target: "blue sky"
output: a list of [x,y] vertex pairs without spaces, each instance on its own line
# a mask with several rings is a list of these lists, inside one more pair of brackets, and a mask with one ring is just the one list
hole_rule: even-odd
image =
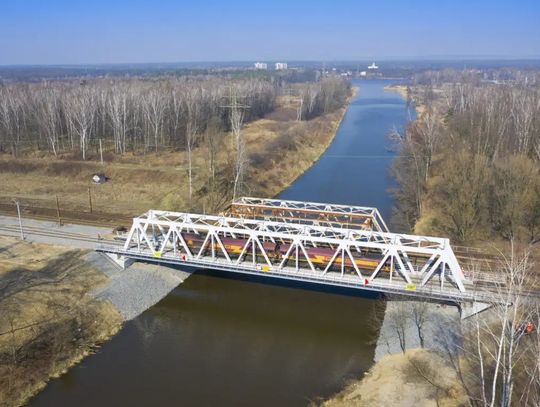
[[540,0],[501,1],[497,0],[412,0],[408,1],[362,0],[243,1],[239,0],[214,1],[204,0],[183,1],[156,0],[0,0],[0,64],[55,64],[259,60],[355,60],[395,58],[466,57],[540,57]]

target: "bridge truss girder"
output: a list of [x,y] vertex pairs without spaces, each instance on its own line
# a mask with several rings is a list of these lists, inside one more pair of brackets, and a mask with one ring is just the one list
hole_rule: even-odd
[[333,227],[359,228],[365,230],[374,230],[380,232],[388,232],[387,226],[377,208],[336,204],[274,199],[247,197],[240,197],[233,201],[228,209],[227,214],[233,217],[283,222],[282,221]]
[[[383,269],[387,272],[389,281],[399,286],[393,275],[401,277],[402,283],[410,285],[417,282],[422,288],[432,281],[435,275],[439,275],[441,291],[446,280],[460,292],[465,293],[466,280],[447,239],[441,238],[300,224],[228,217],[151,210],[134,220],[124,246],[124,252],[144,252],[156,257],[167,257],[196,264],[200,262],[206,267],[213,262],[223,267],[261,269],[274,273],[311,273],[322,280],[331,273],[332,277],[356,281],[360,285],[367,285],[380,280]],[[235,242],[237,249],[231,250],[231,241]],[[276,244],[284,248],[276,252]],[[317,257],[321,250],[325,255]]]

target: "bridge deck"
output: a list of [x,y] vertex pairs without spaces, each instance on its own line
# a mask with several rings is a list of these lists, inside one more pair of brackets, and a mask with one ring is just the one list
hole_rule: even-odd
[[439,284],[434,282],[421,286],[422,275],[418,274],[412,277],[412,283],[405,284],[394,271],[392,280],[388,274],[383,278],[379,278],[369,281],[353,273],[345,273],[316,271],[285,266],[280,269],[269,270],[265,264],[246,262],[238,264],[232,264],[223,258],[212,258],[212,256],[202,256],[196,259],[188,259],[185,255],[175,254],[171,251],[156,256],[155,252],[149,249],[139,250],[135,248],[127,249],[111,245],[99,245],[96,250],[100,252],[125,256],[132,259],[157,263],[163,263],[183,267],[214,269],[229,272],[274,278],[361,290],[393,295],[408,296],[433,300],[453,302],[493,302],[493,294],[489,292],[470,290],[462,292],[455,286],[448,284],[443,287]]
[[447,238],[390,233],[376,208],[252,198],[241,198],[232,204],[231,209],[237,216],[220,216],[153,210],[135,218],[122,248],[100,246],[99,251],[147,261],[168,263],[198,268],[211,268],[233,272],[337,286],[378,292],[457,302],[492,301],[494,295],[487,290],[495,290],[504,285],[505,281],[494,279],[485,290],[472,282],[463,271]]

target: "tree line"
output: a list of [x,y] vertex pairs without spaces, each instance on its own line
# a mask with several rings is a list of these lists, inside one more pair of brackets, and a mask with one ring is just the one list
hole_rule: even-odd
[[201,79],[187,78],[156,80],[106,80],[54,82],[46,82],[35,84],[13,84],[0,87],[0,150],[16,155],[24,148],[50,151],[56,156],[59,152],[79,150],[82,159],[86,159],[89,147],[101,140],[111,145],[115,153],[123,154],[129,151],[146,153],[151,150],[157,151],[164,147],[184,148],[194,141],[194,134],[202,134],[211,118],[216,117],[223,126],[227,127],[227,105],[233,92],[242,98],[242,103],[250,107],[244,113],[246,122],[261,117],[274,108],[277,88],[268,82],[257,80],[241,80],[230,83],[219,77]]
[[[161,148],[191,148],[199,142],[199,135],[204,133],[209,123],[217,124],[225,131],[231,130],[231,110],[233,97],[242,111],[242,122],[248,122],[264,116],[275,108],[277,94],[283,92],[284,84],[256,78],[230,79],[215,76],[141,79],[97,79],[89,81],[65,81],[11,84],[0,86],[0,151],[17,156],[23,149],[48,150],[56,156],[61,152],[79,150],[82,159],[86,159],[89,147],[97,144],[99,140],[111,146],[115,153],[157,151]],[[334,79],[326,79],[315,83],[294,84],[291,89],[299,97],[301,110],[297,118],[306,120],[333,110],[342,105],[348,92],[348,83]]]
[[413,122],[400,137],[401,145],[400,153],[394,167],[394,173],[398,181],[396,218],[404,228],[424,233],[442,233],[458,241],[464,242],[496,236],[535,242],[540,239],[540,83],[537,73],[515,75],[515,79],[504,83],[480,80],[470,73],[445,72],[434,76],[427,82],[423,73],[422,85],[413,85],[413,97],[427,109],[420,120]]
[[[104,158],[109,160],[127,153],[139,155],[164,151],[183,151],[186,165],[189,203],[195,194],[194,180],[195,150],[202,147],[207,158],[209,179],[204,193],[212,196],[218,194],[220,202],[231,195],[236,196],[245,186],[245,177],[251,167],[257,165],[247,150],[242,130],[244,124],[262,117],[276,109],[278,95],[288,97],[287,108],[297,107],[296,120],[308,120],[343,106],[349,93],[350,83],[337,77],[323,78],[315,82],[287,83],[269,78],[206,76],[186,76],[182,77],[156,77],[152,78],[72,80],[34,83],[17,83],[0,85],[0,152],[16,157],[37,151],[63,158],[88,160]],[[269,157],[275,151],[267,151]]]

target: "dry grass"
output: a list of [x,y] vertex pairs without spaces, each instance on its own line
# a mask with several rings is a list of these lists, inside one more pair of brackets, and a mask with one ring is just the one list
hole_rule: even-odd
[[404,85],[388,85],[383,88],[387,91],[395,92],[399,93],[402,98],[406,100],[407,100],[409,96],[408,87]]
[[457,407],[465,404],[466,396],[453,371],[441,358],[426,350],[414,349],[402,354],[390,355],[383,358],[376,364],[371,369],[361,381],[351,383],[341,392],[323,403],[323,407],[343,407],[347,406],[370,407],[386,406],[399,407],[436,407]]
[[[0,237],[0,387],[0,405],[20,405],[44,386],[48,379],[58,375],[92,351],[95,346],[115,333],[121,324],[121,317],[111,304],[94,300],[86,293],[106,281],[106,277],[83,261],[81,252],[53,246],[41,245]],[[41,153],[15,160],[8,155],[0,156],[0,203],[9,203],[12,197],[20,198],[24,206],[56,207],[55,194],[59,197],[61,210],[88,211],[88,187],[91,191],[94,211],[135,215],[154,207],[179,210],[200,209],[206,205],[209,174],[207,149],[203,146],[195,150],[193,158],[195,195],[193,202],[189,203],[186,166],[187,158],[184,152],[168,151],[142,156],[127,154],[122,157],[107,155],[108,160],[103,166],[95,161],[80,161],[67,154],[58,158]],[[272,197],[294,181],[318,159],[332,140],[346,109],[342,109],[306,122],[297,122],[294,101],[283,97],[278,108],[268,117],[246,125],[243,132],[251,165],[246,177],[245,193]],[[233,153],[231,135],[225,135],[217,156],[218,171],[226,172]],[[91,178],[95,172],[104,172],[111,180],[103,185],[92,185]]]
[[[181,210],[220,210],[219,204],[212,205],[208,201],[208,186],[209,180],[208,151],[204,144],[193,153],[194,189],[196,193],[191,203],[188,196],[187,154],[182,151],[163,151],[158,154],[134,155],[130,153],[123,156],[106,155],[109,159],[103,166],[97,161],[77,161],[69,153],[58,158],[40,153],[30,157],[14,159],[8,155],[0,156],[0,203],[9,203],[13,197],[19,197],[24,204],[51,208],[55,208],[55,194],[59,197],[61,210],[89,210],[88,187],[91,191],[94,211],[137,215],[153,207]],[[246,125],[243,130],[249,156],[251,161],[244,190],[246,194],[272,196],[280,192],[313,164],[322,154],[333,138],[346,109],[346,107],[306,122],[297,122],[294,101],[284,97],[278,100],[278,108],[269,116]],[[232,178],[230,162],[234,156],[231,135],[225,134],[217,158],[219,172],[224,183]],[[93,185],[90,178],[97,172],[104,172],[111,180],[101,185]],[[220,205],[229,200],[225,198],[218,201]],[[231,187],[226,185],[221,190]]]
[[96,346],[118,331],[121,323],[121,317],[111,304],[93,299],[88,292],[106,281],[106,276],[88,265],[81,257],[84,252],[51,246],[18,241],[14,238],[0,237],[0,355],[0,405],[20,405],[42,388],[51,377],[58,376],[91,352]]

